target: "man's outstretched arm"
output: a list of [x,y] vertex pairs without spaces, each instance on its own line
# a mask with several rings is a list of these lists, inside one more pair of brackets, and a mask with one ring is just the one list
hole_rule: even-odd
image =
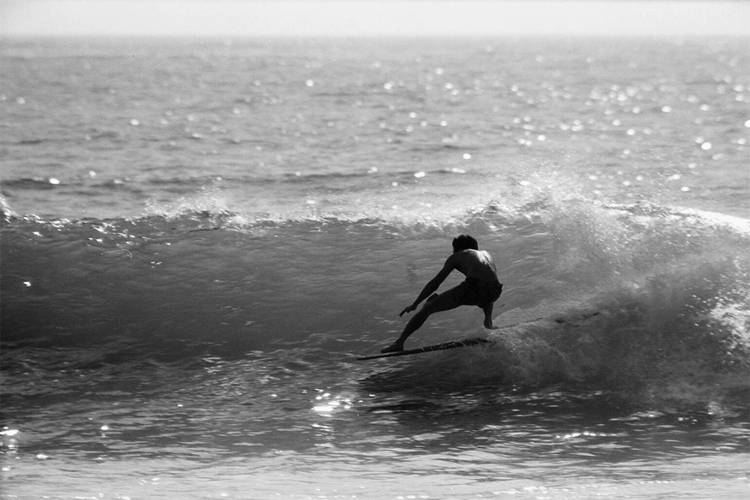
[[399,317],[406,313],[414,311],[420,303],[435,292],[451,272],[454,268],[449,258],[439,273],[431,280],[427,283],[415,301],[411,305],[406,307],[400,314]]

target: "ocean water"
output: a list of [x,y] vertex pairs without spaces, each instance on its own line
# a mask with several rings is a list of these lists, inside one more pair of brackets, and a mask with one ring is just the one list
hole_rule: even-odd
[[[276,40],[0,39],[1,291],[1,499],[271,498],[742,499],[750,492],[750,154],[750,55],[747,38]],[[406,344],[411,347],[483,335],[491,344],[386,360],[356,361],[392,342],[406,323],[398,314],[440,268],[455,234],[470,233],[493,255],[505,290],[495,307],[496,331],[483,330],[481,310],[465,308],[434,315]]]

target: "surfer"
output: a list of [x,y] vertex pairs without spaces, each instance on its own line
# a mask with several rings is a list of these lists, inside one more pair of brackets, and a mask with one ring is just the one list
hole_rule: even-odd
[[[456,308],[462,305],[472,305],[480,307],[484,313],[484,327],[490,329],[495,329],[492,320],[493,303],[501,296],[502,286],[497,277],[495,265],[488,251],[480,251],[476,240],[468,235],[460,235],[453,240],[453,253],[446,261],[443,267],[434,278],[427,283],[415,301],[403,310],[400,315],[414,311],[425,298],[429,297],[424,305],[408,323],[399,338],[391,345],[385,348],[380,352],[385,353],[401,351],[406,339],[421,326],[431,314]],[[457,286],[440,294],[434,292],[454,269],[465,275],[467,280]]]

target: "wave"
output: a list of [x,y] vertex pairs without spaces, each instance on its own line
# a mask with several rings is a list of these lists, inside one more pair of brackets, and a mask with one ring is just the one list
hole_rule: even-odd
[[[496,308],[496,325],[514,325],[490,334],[493,345],[401,360],[378,374],[379,381],[413,380],[421,384],[495,384],[505,387],[591,387],[638,395],[639,400],[659,399],[664,404],[706,403],[746,394],[750,369],[750,251],[750,221],[704,212],[653,205],[598,205],[582,199],[557,200],[548,196],[509,206],[494,202],[446,219],[407,218],[396,214],[355,217],[327,215],[263,218],[194,206],[134,219],[47,220],[17,216],[4,208],[2,227],[2,318],[3,369],[11,373],[29,369],[19,352],[75,352],[78,365],[131,363],[133,359],[149,359],[164,363],[185,363],[210,357],[239,358],[254,353],[298,352],[301,358],[346,359],[377,350],[391,340],[404,327],[396,312],[413,299],[450,251],[450,239],[458,233],[472,233],[494,255],[505,290]],[[463,309],[433,316],[409,341],[415,345],[483,334],[479,311]]]

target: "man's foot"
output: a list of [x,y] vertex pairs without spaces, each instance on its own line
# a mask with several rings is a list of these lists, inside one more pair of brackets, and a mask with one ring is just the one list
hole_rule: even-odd
[[493,330],[498,328],[496,327],[495,327],[492,321],[493,320],[485,320],[484,322],[484,326],[486,329],[490,329]]
[[381,350],[381,353],[385,354],[394,352],[398,352],[403,350],[403,345],[397,342]]

